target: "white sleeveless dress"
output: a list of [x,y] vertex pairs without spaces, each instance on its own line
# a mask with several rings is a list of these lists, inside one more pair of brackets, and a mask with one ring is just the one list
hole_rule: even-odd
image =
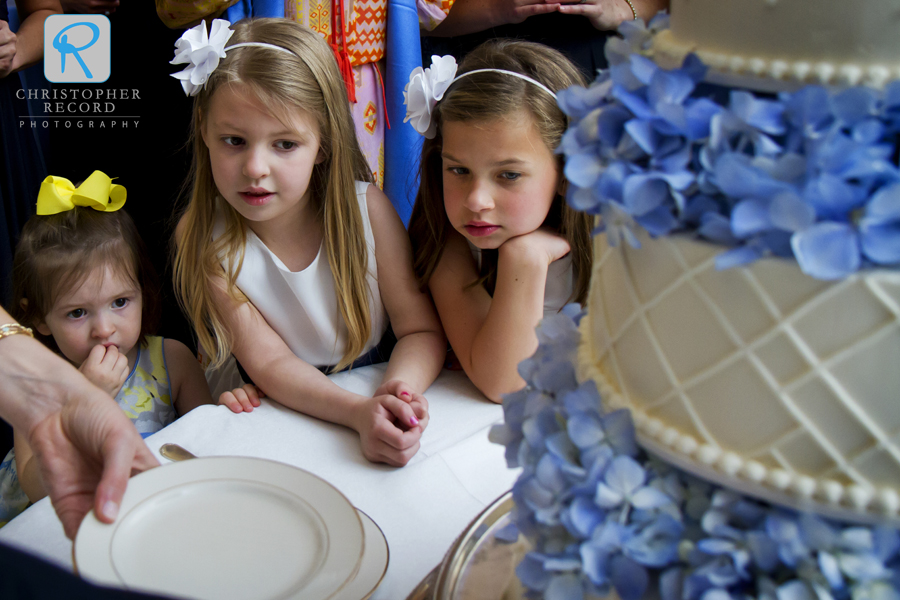
[[[293,272],[248,228],[243,265],[236,281],[237,286],[260,312],[267,322],[281,337],[295,355],[311,365],[321,367],[337,364],[343,356],[347,338],[347,327],[338,309],[334,283],[327,254],[322,246],[312,263],[301,271]],[[366,279],[369,291],[369,304],[371,319],[371,333],[360,357],[367,353],[379,343],[389,324],[378,287],[374,239],[367,209],[366,193],[369,183],[356,181],[356,192],[362,220],[368,254]],[[214,226],[213,239],[217,238],[224,231],[224,224],[221,220]]]

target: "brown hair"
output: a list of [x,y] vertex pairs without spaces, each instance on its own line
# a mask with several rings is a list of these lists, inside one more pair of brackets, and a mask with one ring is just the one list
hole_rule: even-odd
[[[313,167],[309,193],[324,227],[324,244],[334,281],[338,307],[348,331],[347,345],[336,371],[348,365],[362,352],[370,334],[369,289],[366,282],[367,256],[362,218],[356,198],[355,181],[371,181],[371,173],[357,141],[345,87],[331,49],[317,33],[297,23],[282,19],[252,19],[235,23],[228,45],[257,41],[276,45],[291,52],[262,47],[243,47],[229,50],[195,98],[192,131],[194,152],[191,176],[192,192],[182,218],[181,238],[177,240],[174,262],[174,280],[177,297],[193,325],[201,345],[212,355],[212,365],[221,365],[231,352],[232,339],[224,318],[212,300],[210,290],[214,278],[224,276],[230,294],[238,301],[247,301],[235,284],[242,265],[246,226],[240,214],[224,201],[216,201],[217,191],[211,169],[209,152],[200,134],[201,116],[207,114],[212,96],[220,87],[239,84],[274,115],[285,121],[291,110],[302,109],[318,124],[323,161]],[[212,232],[218,214],[225,221],[224,233],[213,242]],[[220,256],[229,267],[223,272]]]
[[[485,72],[467,76],[452,84],[434,110],[437,133],[435,137],[424,141],[421,157],[420,172],[421,182],[412,214],[409,229],[414,251],[414,268],[420,286],[426,287],[441,257],[451,225],[447,219],[443,201],[442,139],[441,124],[450,121],[470,122],[499,119],[523,108],[530,114],[547,148],[553,151],[557,148],[568,125],[567,118],[551,95],[534,84],[512,76],[495,72]],[[456,75],[479,69],[501,69],[527,75],[555,92],[573,85],[587,85],[577,68],[561,53],[544,45],[516,40],[491,40],[481,45],[465,57]],[[544,224],[555,230],[569,242],[574,274],[574,291],[570,300],[582,302],[586,299],[591,271],[591,217],[568,206],[561,194],[556,194]],[[497,254],[495,250],[482,252],[482,281],[491,292],[496,276]],[[563,170],[563,158],[560,154],[558,161],[560,178]]]
[[[52,215],[32,217],[24,226],[16,248],[13,266],[13,302],[9,313],[25,326],[34,327],[41,322],[60,298],[84,283],[94,268],[105,265],[140,288],[142,297],[142,315],[139,345],[145,345],[147,336],[155,331],[159,318],[159,289],[157,277],[144,244],[131,218],[126,211],[100,212],[88,207],[76,207],[72,210]],[[42,336],[42,341],[52,348],[57,349],[52,339]]]

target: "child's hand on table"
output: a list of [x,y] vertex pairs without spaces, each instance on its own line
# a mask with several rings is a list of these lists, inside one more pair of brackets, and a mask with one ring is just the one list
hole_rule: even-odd
[[246,384],[241,387],[230,391],[224,392],[219,396],[218,404],[227,406],[233,413],[252,412],[253,408],[260,406],[260,397],[266,396],[261,390],[252,384]]
[[[415,392],[411,387],[401,380],[394,379],[389,381],[383,382],[379,388],[375,391],[374,396],[386,395],[391,395],[396,397],[410,405],[418,421],[418,426],[423,432],[427,426],[429,420],[428,407],[428,403],[424,396]],[[408,429],[401,423],[401,428]]]
[[422,428],[413,408],[405,401],[392,394],[381,394],[366,400],[358,405],[351,426],[359,433],[361,446],[364,456],[372,462],[380,462],[399,467],[406,465],[419,449]]
[[114,398],[117,394],[128,377],[129,371],[128,359],[125,354],[121,354],[116,346],[112,345],[108,347],[98,344],[92,348],[88,356],[79,368],[82,373],[89,381]]

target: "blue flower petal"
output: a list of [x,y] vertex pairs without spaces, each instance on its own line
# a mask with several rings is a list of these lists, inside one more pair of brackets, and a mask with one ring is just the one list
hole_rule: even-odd
[[831,97],[831,103],[835,116],[848,126],[852,126],[876,113],[877,109],[878,98],[874,90],[861,86],[849,88]]
[[635,430],[630,411],[626,409],[620,409],[606,414],[601,417],[602,425],[607,437],[607,439],[615,451],[619,454],[633,457],[637,455],[638,448],[637,447]]
[[661,507],[672,503],[672,499],[664,493],[652,487],[645,486],[634,493],[631,499],[631,503],[635,508],[647,510]]
[[567,179],[575,185],[584,188],[591,187],[603,171],[604,166],[595,154],[578,154],[568,157],[564,169],[564,173]]
[[881,222],[900,221],[900,184],[895,183],[884,187],[876,192],[866,206],[865,214],[868,219],[875,220]]
[[614,148],[618,146],[621,138],[625,131],[624,127],[625,123],[632,119],[633,115],[629,110],[622,106],[614,105],[604,109],[599,116],[597,121],[599,141],[608,148]]
[[832,589],[838,590],[844,588],[844,581],[838,561],[833,555],[827,552],[820,552],[818,555],[818,562],[819,570],[828,582]]
[[604,479],[609,486],[618,492],[624,495],[629,495],[634,491],[643,485],[646,479],[646,473],[643,467],[636,461],[630,457],[626,456],[617,456],[611,463],[605,474]]
[[544,600],[583,600],[584,595],[580,580],[577,576],[569,574],[553,576],[548,585],[544,594]]
[[528,553],[519,564],[516,568],[516,574],[520,581],[529,589],[540,591],[544,591],[550,582],[551,575],[545,571],[542,562],[535,553]]
[[610,560],[610,581],[622,600],[640,600],[646,591],[649,583],[649,576],[646,569],[638,563],[623,555],[617,555]]
[[710,136],[710,123],[714,115],[719,113],[724,109],[719,105],[707,98],[701,98],[691,102],[687,105],[685,113],[686,127],[686,134],[689,139],[694,140],[698,140]]
[[769,215],[773,226],[786,231],[800,231],[812,225],[816,219],[815,210],[807,204],[796,194],[789,192],[784,192],[773,197],[769,209]]
[[694,91],[695,84],[688,74],[679,70],[669,71],[659,69],[653,73],[648,89],[648,102],[653,106],[657,107],[662,104],[675,105],[681,105],[690,95]]
[[770,229],[774,226],[771,219],[770,210],[770,201],[753,198],[741,201],[733,208],[731,218],[731,226],[733,235],[741,240]]
[[704,238],[711,241],[722,245],[731,246],[737,243],[737,238],[732,234],[731,223],[725,216],[712,212],[706,212],[700,219],[700,225],[697,230],[699,235]]
[[818,600],[817,597],[805,582],[798,580],[792,580],[778,587],[777,592],[777,596],[778,600]]
[[648,213],[667,201],[671,196],[668,184],[662,179],[642,174],[636,174],[625,180],[623,190],[623,204],[626,211],[633,216],[638,216]]
[[803,191],[804,200],[816,209],[817,215],[822,219],[845,219],[848,213],[862,205],[865,199],[865,195],[861,189],[848,183],[844,179],[824,172],[820,177],[809,180]]
[[635,221],[645,229],[652,236],[657,237],[668,234],[679,224],[672,211],[668,206],[658,206],[658,207],[642,215],[635,218]]
[[717,270],[723,270],[748,264],[762,258],[763,253],[760,247],[755,245],[749,245],[731,249],[716,256],[715,265]]
[[609,583],[609,576],[608,572],[609,564],[609,554],[604,550],[590,543],[584,543],[579,548],[583,570],[593,584],[597,586],[602,586]]
[[570,521],[576,532],[584,538],[590,538],[593,531],[596,526],[603,522],[605,515],[590,499],[582,497],[576,497],[568,509]]
[[660,136],[654,128],[651,122],[645,120],[633,119],[626,123],[624,127],[626,131],[637,144],[649,155],[654,154],[660,141]]
[[743,91],[731,91],[730,107],[733,112],[746,123],[763,132],[777,135],[783,133],[785,129],[784,120],[784,106],[779,102],[757,99],[753,94]]
[[624,501],[624,496],[622,493],[606,484],[602,482],[598,484],[596,494],[594,500],[599,507],[610,509],[618,506]]
[[599,443],[605,437],[598,418],[588,414],[582,413],[575,413],[567,420],[567,430],[570,438],[575,445],[581,449],[586,449]]
[[794,234],[791,239],[791,244],[801,270],[812,277],[825,280],[833,280],[842,278],[858,270],[861,262],[858,234],[848,225],[830,222],[824,222]]
[[683,570],[678,567],[674,567],[668,569],[662,573],[659,579],[659,590],[661,600],[683,600]]

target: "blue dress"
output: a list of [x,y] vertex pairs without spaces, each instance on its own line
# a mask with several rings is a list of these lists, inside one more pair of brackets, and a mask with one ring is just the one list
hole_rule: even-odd
[[[37,141],[37,130],[31,128],[31,120],[23,117],[28,115],[29,111],[19,73],[14,73],[0,80],[0,303],[7,304],[10,299],[10,277],[13,254],[21,227],[32,216],[37,195],[41,182],[47,175],[44,159]],[[0,2],[0,20],[8,21],[9,17],[6,2]]]

